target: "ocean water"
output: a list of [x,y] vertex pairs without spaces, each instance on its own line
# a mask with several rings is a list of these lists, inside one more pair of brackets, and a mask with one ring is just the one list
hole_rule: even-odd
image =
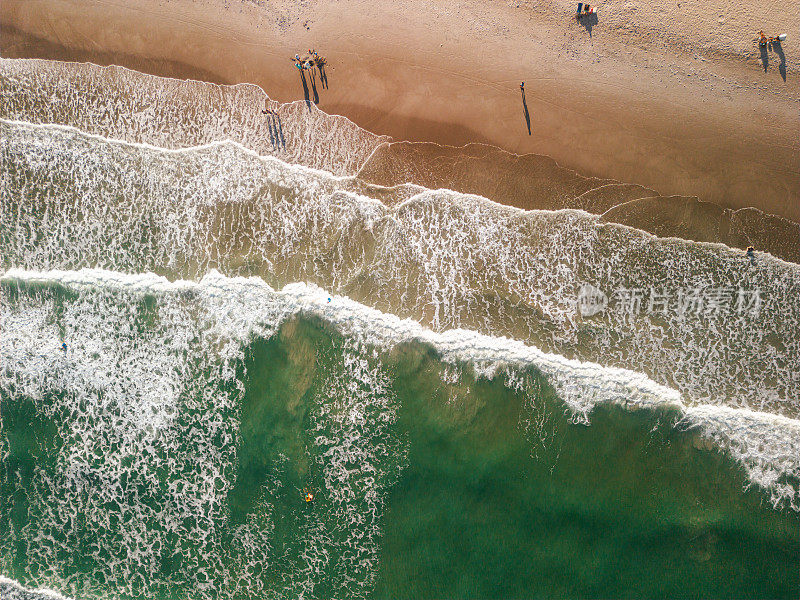
[[279,106],[274,120],[255,111],[267,101],[258,88],[165,80],[125,70],[33,61],[2,60],[0,295],[0,587],[4,598],[267,598],[798,597],[800,554],[800,266],[761,252],[752,259],[727,246],[651,235],[581,210],[520,211],[479,196],[421,186],[416,180],[388,187],[365,181],[362,166],[388,141],[301,103]]

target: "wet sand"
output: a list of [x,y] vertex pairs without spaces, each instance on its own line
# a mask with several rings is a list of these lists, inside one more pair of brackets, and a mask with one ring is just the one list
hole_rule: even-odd
[[797,222],[753,208],[731,209],[690,196],[662,196],[655,190],[643,186],[594,177],[588,177],[561,166],[551,158],[533,154],[515,155],[492,146],[474,144],[458,147],[418,142],[396,142],[380,146],[359,172],[359,179],[387,187],[410,181],[431,189],[444,188],[484,196],[502,204],[532,209],[555,210],[573,208],[601,215],[604,221],[618,223],[646,231],[660,237],[674,237],[701,242],[715,242],[742,249],[752,246],[787,261],[800,263],[800,226]]
[[[705,28],[717,11],[727,15],[762,14],[768,34],[785,21],[785,11],[762,1],[739,3],[736,13],[723,6],[690,6],[689,16],[676,15],[664,2],[639,6],[664,8],[658,25],[645,14],[613,4],[601,5],[597,25],[582,26],[574,20],[571,3],[416,2],[379,6],[355,0],[340,2],[200,2],[140,0],[135,2],[5,1],[0,8],[3,31],[0,47],[3,56],[50,58],[120,64],[155,74],[203,79],[223,83],[252,82],[262,86],[276,101],[301,99],[304,91],[288,57],[313,46],[328,58],[329,90],[318,87],[321,110],[347,116],[362,127],[397,139],[459,145],[474,141],[495,145],[513,153],[534,153],[552,157],[561,166],[588,176],[645,186],[664,196],[694,196],[732,210],[750,206],[800,222],[800,171],[798,160],[798,59],[790,38],[784,45],[786,83],[775,62],[778,55],[771,51],[764,71],[756,44],[745,39],[756,20],[731,19],[711,38]],[[524,79],[532,134],[528,134],[518,82]],[[535,205],[521,193],[500,199],[527,209]]]

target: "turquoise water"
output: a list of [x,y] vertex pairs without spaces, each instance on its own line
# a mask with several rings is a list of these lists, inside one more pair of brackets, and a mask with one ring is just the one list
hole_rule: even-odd
[[431,360],[415,367],[404,366],[402,380],[416,383],[403,386],[401,420],[410,436],[409,466],[390,495],[385,525],[384,558],[375,596],[389,598],[440,597],[454,598],[611,597],[783,597],[797,594],[798,525],[796,515],[776,513],[764,506],[762,493],[742,490],[746,483],[742,471],[716,452],[696,449],[690,433],[674,431],[670,412],[628,412],[620,408],[600,408],[593,413],[591,427],[567,425],[558,400],[546,392],[536,400],[548,414],[537,433],[544,441],[526,436],[517,425],[524,412],[526,399],[493,382],[478,381],[465,400],[479,406],[465,421],[462,407],[447,405],[447,390],[435,384],[437,365]]
[[[384,352],[348,339],[317,318],[292,317],[270,336],[252,339],[223,376],[223,362],[200,359],[200,339],[190,340],[188,367],[193,384],[178,397],[171,423],[155,433],[143,427],[136,446],[127,447],[121,423],[83,404],[102,403],[108,413],[124,414],[112,386],[79,399],[55,378],[40,397],[11,396],[5,386],[0,407],[5,442],[0,483],[4,573],[27,586],[57,581],[60,591],[80,597],[231,597],[520,598],[603,597],[796,597],[799,587],[800,534],[796,512],[770,508],[765,491],[749,486],[745,470],[716,449],[707,449],[697,432],[674,427],[678,416],[672,408],[630,411],[620,406],[595,407],[589,426],[572,423],[561,400],[536,370],[477,378],[472,365],[443,363],[435,348],[406,342]],[[3,285],[4,304],[13,315],[46,306],[48,324],[70,336],[70,314],[85,296],[53,287]],[[135,301],[113,294],[100,300],[131,318],[130,340],[148,345],[175,315],[165,300],[147,295]],[[96,502],[111,485],[120,490],[111,500]],[[191,320],[193,300],[183,301],[183,317]],[[302,501],[306,487],[317,495],[313,504]],[[146,552],[134,563],[131,553]]]

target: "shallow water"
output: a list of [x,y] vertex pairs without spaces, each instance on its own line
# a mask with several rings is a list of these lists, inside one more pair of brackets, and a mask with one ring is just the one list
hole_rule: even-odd
[[[338,175],[356,175],[365,182],[394,187],[411,182],[432,189],[445,188],[489,198],[499,203],[533,209],[575,208],[602,215],[605,220],[639,228],[659,236],[720,243],[743,249],[751,246],[785,260],[800,262],[800,224],[752,208],[733,211],[692,197],[661,197],[657,191],[628,183],[583,176],[560,166],[548,156],[511,154],[495,147],[475,144],[457,148],[429,143],[390,142],[389,137],[373,135],[343,117],[325,114],[310,103],[297,102],[282,104],[272,101],[259,87],[245,84],[230,86],[152,76],[116,66],[0,58],[0,80],[2,84],[0,118],[43,124],[61,124],[114,139],[176,150],[230,139],[262,155],[271,155],[292,163],[330,171]],[[396,192],[380,199],[390,205],[406,197]]]
[[[401,198],[391,209],[381,202],[391,191],[371,197],[371,188],[269,157],[258,157],[239,146],[227,142],[189,151],[168,151],[90,137],[73,129],[2,122],[3,201],[3,266],[31,269],[72,269],[98,267],[132,273],[151,271],[169,276],[196,278],[215,268],[228,275],[257,275],[275,286],[298,281],[312,282],[391,313],[415,318],[437,329],[465,327],[493,335],[508,335],[564,355],[637,370],[680,391],[689,402],[723,404],[797,417],[800,363],[800,304],[789,300],[800,296],[800,266],[762,254],[754,261],[724,246],[657,238],[580,211],[519,211],[476,197],[444,190],[398,191]],[[580,288],[588,283],[608,297],[608,309],[593,315],[581,315],[576,304]]]
[[344,117],[327,115],[312,105],[298,102],[281,106],[280,116],[267,116],[262,111],[279,107],[258,86],[247,84],[228,86],[151,76],[124,68],[31,59],[0,59],[0,76],[3,82],[2,118],[14,120],[69,125],[87,132],[125,141],[150,144],[162,148],[183,148],[229,139],[240,143],[261,155],[274,155],[290,161],[341,174],[354,173],[378,145],[389,139],[363,130]]

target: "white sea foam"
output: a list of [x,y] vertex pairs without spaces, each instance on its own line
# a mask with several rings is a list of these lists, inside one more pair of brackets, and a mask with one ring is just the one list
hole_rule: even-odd
[[[2,150],[3,266],[32,269],[99,267],[124,272],[156,271],[172,278],[200,278],[212,268],[231,275],[257,275],[278,286],[293,281],[309,281],[395,314],[423,321],[437,330],[465,328],[522,339],[559,354],[645,372],[656,381],[679,390],[687,403],[726,405],[800,416],[800,335],[800,304],[791,300],[800,296],[800,267],[761,254],[753,265],[741,253],[722,246],[658,238],[623,226],[600,223],[597,217],[578,211],[522,211],[447,190],[422,190],[387,208],[351,179],[257,155],[229,141],[189,150],[169,151],[92,137],[66,127],[40,126],[2,121]],[[610,310],[587,319],[576,311],[575,293],[586,282],[610,295],[622,288],[671,294],[673,302],[681,292],[700,289],[759,292],[763,301],[758,314],[728,310],[707,310],[685,316],[675,309],[647,314],[629,314]]]
[[[10,532],[11,546],[24,547],[27,564],[36,581],[75,595],[102,595],[86,582],[104,581],[113,588],[112,597],[129,597],[139,593],[153,597],[164,594],[166,584],[159,575],[160,566],[174,551],[181,554],[183,581],[199,591],[208,590],[211,573],[225,573],[215,562],[221,542],[218,526],[227,508],[225,501],[234,481],[237,431],[236,411],[240,392],[230,364],[231,344],[216,343],[217,357],[198,349],[198,332],[190,315],[174,300],[159,305],[159,320],[143,328],[137,305],[118,301],[107,291],[76,296],[55,319],[56,307],[52,301],[22,297],[11,306],[3,299],[0,387],[9,406],[26,399],[33,402],[37,413],[55,424],[59,448],[37,455],[32,481],[16,492],[26,497],[27,520],[21,530]],[[81,572],[70,568],[77,547],[83,547]],[[70,352],[62,352],[58,343],[63,335],[70,339]],[[55,439],[39,439],[38,444],[53,444]],[[93,538],[87,545],[84,532],[91,531]],[[259,552],[267,551],[269,545],[260,544]]]
[[[190,80],[179,80],[149,75],[117,66],[102,67],[88,63],[71,63],[34,59],[0,59],[0,79],[2,86],[0,116],[39,123],[56,123],[74,126],[82,130],[129,142],[142,142],[165,148],[181,148],[201,145],[214,141],[232,140],[240,143],[261,155],[275,155],[290,161],[342,174],[355,174],[376,147],[390,138],[365,131],[345,117],[325,114],[313,104],[299,101],[283,104],[272,101],[260,87],[250,84],[222,85]],[[277,115],[265,115],[261,110],[268,107]]]
[[3,600],[73,600],[75,599],[64,596],[53,590],[42,588],[30,589],[23,586],[16,580],[0,575],[0,590]]
[[[45,294],[3,295],[0,389],[6,403],[34,401],[36,412],[56,424],[60,447],[51,451],[55,466],[38,459],[32,480],[15,493],[25,495],[29,519],[21,531],[10,533],[13,545],[23,544],[31,579],[76,595],[115,597],[175,595],[173,584],[190,587],[194,597],[310,597],[320,583],[346,597],[361,597],[369,590],[376,573],[384,495],[403,465],[405,448],[391,428],[398,407],[382,368],[365,360],[355,341],[343,348],[343,359],[317,375],[319,392],[310,400],[310,459],[316,461],[323,480],[325,501],[297,516],[293,537],[273,555],[274,510],[268,493],[287,483],[272,473],[245,521],[226,528],[228,500],[235,484],[241,403],[244,383],[238,370],[251,335],[270,337],[288,315],[286,303],[272,302],[267,287],[240,298],[229,296],[225,283],[206,287],[145,277],[146,287],[122,274],[97,272],[103,284],[92,289],[81,285],[81,273],[65,300],[57,301]],[[79,573],[68,568],[86,530],[93,532]],[[140,300],[155,292],[157,309],[149,312]],[[282,563],[288,545],[301,563]],[[167,578],[159,570],[166,560],[173,565]],[[68,351],[61,351],[60,339],[68,339]],[[9,449],[0,447],[5,462]]]
[[[189,293],[200,304],[207,304],[216,334],[242,345],[253,335],[268,335],[290,316],[300,314],[321,318],[353,342],[387,350],[407,341],[432,345],[445,363],[473,365],[484,372],[495,372],[501,367],[512,370],[533,368],[543,375],[577,418],[586,421],[597,403],[615,403],[634,409],[671,408],[681,413],[681,427],[696,428],[739,461],[747,471],[751,482],[768,490],[775,504],[786,504],[800,511],[800,496],[795,486],[800,472],[800,422],[782,416],[743,409],[705,405],[687,406],[676,391],[654,382],[641,373],[574,360],[543,351],[514,339],[488,336],[462,329],[437,332],[422,326],[417,322],[381,312],[342,296],[332,296],[319,287],[303,283],[290,284],[277,292],[259,278],[228,278],[216,272],[209,273],[199,282],[181,280],[173,282],[154,274],[130,275],[98,270],[36,272],[11,269],[3,275],[2,281],[60,285],[90,294],[97,290],[122,292],[137,295],[180,296]],[[4,357],[11,364],[20,364],[11,357]]]
[[[305,571],[309,574],[301,586],[304,592],[313,597],[314,574],[321,570],[319,563],[329,563],[328,557],[318,553],[325,544],[315,544],[313,540],[339,538],[339,542],[327,544],[341,558],[333,569],[332,578],[338,585],[338,594],[356,598],[372,584],[377,575],[381,533],[380,525],[383,512],[386,492],[407,461],[407,448],[392,428],[397,419],[398,401],[390,388],[390,379],[379,364],[372,364],[365,357],[361,344],[347,340],[343,349],[343,369],[336,368],[322,374],[323,382],[311,404],[316,408],[311,414],[311,433],[318,451],[317,464],[323,471],[327,512],[302,536],[310,541]],[[390,456],[395,468],[388,469],[383,465]]]

